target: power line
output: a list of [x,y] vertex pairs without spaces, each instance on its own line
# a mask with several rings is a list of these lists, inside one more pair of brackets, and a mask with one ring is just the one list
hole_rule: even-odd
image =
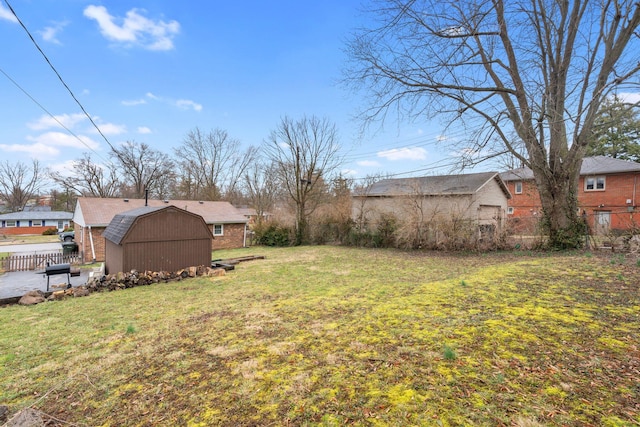
[[100,129],[88,113],[67,84],[44,52],[40,47],[30,32],[18,16],[8,0],[4,0],[11,12],[25,31],[34,45],[44,58],[47,63],[50,67],[76,103],[80,108],[83,113],[113,151],[117,152],[113,146]]
[[12,83],[21,91],[41,109],[55,121],[64,129],[81,143],[103,160],[108,163],[110,161],[103,157],[96,151],[91,147],[81,138],[60,121],[58,118],[49,111],[29,93],[17,82],[10,76],[0,67],[0,72]]

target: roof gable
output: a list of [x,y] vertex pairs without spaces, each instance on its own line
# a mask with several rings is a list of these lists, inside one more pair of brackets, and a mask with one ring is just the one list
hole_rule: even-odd
[[[597,175],[624,173],[640,173],[640,163],[613,158],[605,156],[584,157],[581,167],[580,176]],[[506,181],[530,180],[534,178],[532,170],[527,167],[523,167],[507,171],[500,174],[501,178]]]
[[405,196],[415,194],[435,196],[456,195],[471,195],[477,192],[490,181],[495,180],[507,198],[511,197],[509,191],[497,172],[484,172],[480,173],[453,175],[430,176],[407,178],[385,179],[374,183],[368,190],[355,195],[376,197]]
[[175,200],[160,200],[152,199],[145,202],[145,199],[104,198],[85,197],[78,198],[73,220],[83,226],[106,227],[117,214],[145,207],[145,203],[150,207],[163,208],[171,205],[183,210],[194,213],[203,217],[206,224],[242,223],[247,223],[248,219],[231,204],[223,201],[197,201]]

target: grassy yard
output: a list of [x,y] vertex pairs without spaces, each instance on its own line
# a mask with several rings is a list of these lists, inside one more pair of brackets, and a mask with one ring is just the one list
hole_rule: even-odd
[[545,255],[533,254],[449,255],[322,246],[278,249],[261,248],[213,254],[222,257],[265,254],[266,259],[242,263],[224,277],[191,279],[33,306],[0,308],[0,404],[8,404],[12,412],[31,406],[66,422],[91,426],[213,426],[302,425],[419,426],[640,426],[640,267],[618,254],[604,258],[582,253]]

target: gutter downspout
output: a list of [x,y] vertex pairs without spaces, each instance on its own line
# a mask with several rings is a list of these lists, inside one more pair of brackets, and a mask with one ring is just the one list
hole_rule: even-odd
[[243,237],[243,248],[245,248],[247,247],[246,242],[247,238],[247,234],[248,222],[244,224]]
[[94,263],[96,262],[95,249],[92,234],[92,230],[91,226],[88,226],[89,232],[89,234],[88,232],[90,242],[92,257],[92,262]]

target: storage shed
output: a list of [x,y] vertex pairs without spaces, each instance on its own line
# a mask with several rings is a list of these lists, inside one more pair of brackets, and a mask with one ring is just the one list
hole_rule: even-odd
[[147,206],[117,214],[111,221],[103,233],[105,240],[105,268],[107,273],[126,272],[133,270],[142,271],[175,271],[191,266],[210,265],[213,234],[201,216],[171,205],[166,207],[153,207]]

